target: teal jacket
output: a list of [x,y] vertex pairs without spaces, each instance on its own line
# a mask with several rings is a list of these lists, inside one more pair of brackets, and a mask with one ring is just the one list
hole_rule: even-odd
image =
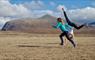
[[67,22],[65,25],[65,27],[70,33],[73,29],[73,27],[69,25],[68,24]]
[[60,29],[62,32],[67,31],[68,31],[65,26],[65,24],[63,24],[60,22],[58,22],[56,26],[52,26],[55,28],[60,28]]

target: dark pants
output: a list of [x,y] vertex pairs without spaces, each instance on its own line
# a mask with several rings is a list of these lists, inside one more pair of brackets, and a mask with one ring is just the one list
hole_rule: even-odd
[[64,10],[64,14],[66,21],[68,24],[69,25],[77,29],[79,29],[83,27],[84,26],[86,26],[84,24],[80,26],[77,26],[75,23],[71,22],[67,16],[65,11]]
[[61,45],[65,44],[64,43],[64,41],[62,37],[66,36],[67,39],[72,43],[74,47],[76,46],[73,40],[73,36],[70,36],[72,35],[67,32],[63,32],[63,34],[62,32],[60,36],[59,36],[61,40]]

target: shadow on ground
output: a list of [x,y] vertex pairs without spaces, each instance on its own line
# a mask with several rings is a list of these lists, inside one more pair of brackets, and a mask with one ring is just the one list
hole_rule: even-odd
[[[56,46],[48,45],[50,46],[46,45],[48,46],[44,45],[46,46],[38,45],[30,45],[26,44],[28,45],[24,44],[26,45],[23,44],[21,45],[16,45],[19,47],[26,47],[37,48],[60,48],[62,46]],[[47,44],[51,44],[53,43],[49,43]],[[55,44],[55,43],[54,42],[54,44]],[[58,43],[57,42],[57,44],[58,44]]]

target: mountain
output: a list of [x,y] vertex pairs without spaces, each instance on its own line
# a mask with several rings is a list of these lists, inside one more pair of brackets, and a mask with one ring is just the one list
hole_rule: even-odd
[[95,22],[92,22],[87,25],[90,26],[95,27]]
[[40,19],[53,19],[57,18],[48,14],[45,15],[39,18]]
[[[45,15],[41,17],[36,19],[30,18],[25,18],[14,20],[13,20],[6,22],[7,23],[3,26],[2,31],[12,31],[23,32],[34,33],[38,33],[36,34],[41,33],[42,34],[47,33],[51,33],[55,34],[56,33],[60,33],[60,30],[59,30],[52,28],[52,25],[56,23],[56,17],[54,17],[49,15]],[[75,30],[77,29],[74,30],[76,36],[76,34],[83,34],[90,35],[88,34],[94,35],[95,33],[95,28],[89,27],[87,28],[85,27],[79,30]],[[91,23],[88,24],[94,24],[95,22]]]
[[51,31],[55,31],[55,29],[53,29],[51,25],[55,23],[56,23],[56,17],[51,16],[47,14],[48,15],[45,15],[41,17],[36,19],[28,18],[21,19],[15,20],[10,21],[6,22],[7,23],[3,26],[2,31],[17,31],[26,32],[39,33],[51,33]]

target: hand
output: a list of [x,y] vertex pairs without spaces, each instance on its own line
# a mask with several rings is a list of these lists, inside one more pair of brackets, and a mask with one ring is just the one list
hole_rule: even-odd
[[52,25],[53,28],[56,28],[56,26]]
[[53,28],[56,26],[52,25]]

